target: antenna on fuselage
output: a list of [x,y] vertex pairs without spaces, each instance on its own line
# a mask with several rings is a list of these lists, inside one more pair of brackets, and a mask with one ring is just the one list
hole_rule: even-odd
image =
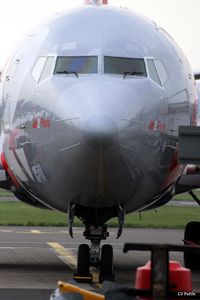
[[88,5],[107,5],[108,4],[108,0],[85,0],[85,4]]

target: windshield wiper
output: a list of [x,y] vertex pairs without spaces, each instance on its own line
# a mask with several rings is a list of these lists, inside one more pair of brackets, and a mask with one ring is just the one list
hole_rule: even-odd
[[69,71],[65,70],[66,71],[56,71],[56,74],[75,74],[77,78],[79,77],[77,72],[73,71]]
[[144,72],[139,72],[133,71],[135,72],[123,72],[123,78],[124,78],[129,75],[133,76],[134,75],[142,75],[143,73]]

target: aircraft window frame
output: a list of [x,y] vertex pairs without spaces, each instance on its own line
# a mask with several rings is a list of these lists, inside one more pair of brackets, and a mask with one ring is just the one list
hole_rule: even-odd
[[146,63],[146,65],[148,73],[148,77],[155,83],[160,87],[162,87],[162,84],[156,67],[154,62],[154,58],[148,57],[146,59],[145,57]]
[[[147,77],[147,70],[145,60],[144,58],[124,57],[112,56],[108,55],[104,55],[103,61],[104,67],[104,74],[117,75],[123,75],[125,79],[126,76],[132,76]],[[140,67],[135,65],[130,68],[129,68],[131,60],[136,63],[140,62],[142,63]],[[110,70],[109,67],[109,61],[106,62],[107,59],[110,59]],[[123,60],[126,64],[126,66],[122,64]],[[116,63],[118,59],[119,64],[117,65]],[[130,63],[128,64],[127,64],[128,61]],[[142,69],[140,69],[141,67],[142,65]],[[107,63],[107,67],[106,65]]]
[[[54,70],[53,74],[56,75],[67,75],[74,74],[78,77],[80,75],[91,75],[98,74],[99,72],[99,64],[98,66],[99,56],[97,55],[73,55],[68,56],[57,56]],[[66,65],[71,63],[75,65],[79,63],[80,64],[77,69],[76,65],[74,68]],[[61,59],[63,59],[63,63],[65,62],[65,65],[58,67],[59,59],[61,62],[59,63],[62,63]],[[81,59],[85,59],[85,62],[81,61]],[[66,63],[64,60],[66,59]],[[81,64],[81,69],[80,67]]]

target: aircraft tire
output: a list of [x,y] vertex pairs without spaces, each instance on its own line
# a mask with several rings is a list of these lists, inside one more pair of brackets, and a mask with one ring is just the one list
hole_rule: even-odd
[[113,281],[114,280],[113,265],[113,249],[111,245],[110,245],[107,244],[102,246],[101,255],[101,267],[100,272],[99,281],[102,282],[105,280],[109,280]]
[[89,274],[90,255],[89,250],[89,246],[86,244],[83,244],[79,245],[78,253],[77,270],[78,274]]
[[[200,245],[200,222],[189,222],[186,226],[185,231],[184,240],[187,241]],[[190,269],[193,270],[200,270],[200,253],[189,252],[185,252],[184,255],[184,261],[185,267]],[[187,244],[187,242],[184,243]]]

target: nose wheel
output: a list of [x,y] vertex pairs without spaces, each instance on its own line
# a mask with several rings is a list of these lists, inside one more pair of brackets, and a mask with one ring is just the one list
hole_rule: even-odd
[[105,280],[114,281],[113,261],[113,248],[111,245],[107,244],[102,246],[101,255],[101,265],[100,269],[99,282],[103,282]]
[[90,261],[90,257],[89,246],[86,244],[81,244],[78,249],[77,264],[77,271],[74,275],[74,279],[78,282],[92,282],[92,275],[93,274],[89,273]]

